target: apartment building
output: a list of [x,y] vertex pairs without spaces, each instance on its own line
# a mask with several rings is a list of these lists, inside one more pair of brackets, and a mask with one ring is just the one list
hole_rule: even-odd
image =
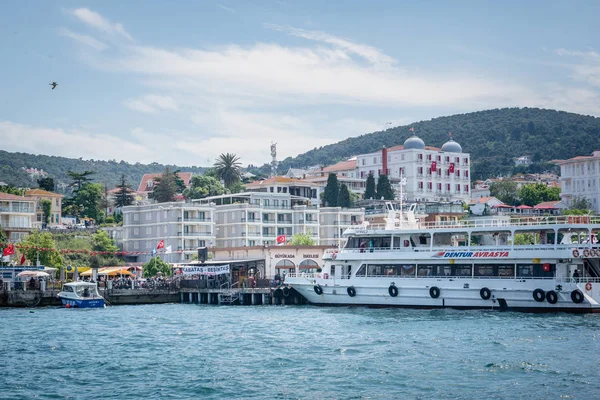
[[365,216],[365,208],[359,208],[325,207],[319,209],[319,234],[320,238],[319,245],[334,246],[338,246],[342,237],[343,232],[347,229],[363,223]]
[[440,148],[425,145],[423,140],[413,135],[406,140],[403,145],[385,148],[380,151],[357,156],[357,167],[358,177],[366,179],[371,172],[376,180],[382,175],[387,175],[398,193],[401,176],[407,179],[403,188],[405,200],[416,202],[452,202],[456,201],[469,202],[470,198],[470,155],[462,152],[460,144],[451,139]]
[[215,208],[216,224],[216,247],[221,248],[269,245],[277,245],[277,236],[285,236],[288,240],[294,235],[300,233],[308,235],[319,244],[319,208],[311,202],[308,198],[290,195],[289,193],[262,192],[258,191],[208,197],[203,199],[194,200],[194,204],[207,207],[212,204]]
[[177,202],[142,205],[131,205],[123,208],[123,230],[122,234],[123,250],[133,254],[138,262],[148,262],[152,257],[150,253],[157,245],[160,240],[164,240],[164,248],[171,246],[172,254],[165,256],[167,261],[171,262],[190,260],[197,252],[197,247],[210,247],[215,245],[215,206],[210,204],[205,205]]
[[62,201],[63,195],[51,192],[39,188],[37,189],[31,189],[26,192],[26,197],[33,199],[35,202],[35,211],[36,215],[33,224],[34,227],[39,229],[42,228],[43,222],[43,210],[41,204],[41,200],[49,200],[52,204],[49,223],[52,225],[62,224]]
[[280,176],[276,176],[263,180],[255,181],[245,185],[246,190],[249,192],[261,192],[283,194],[287,194],[308,199],[311,205],[318,206],[320,202],[321,187],[314,183],[302,180]]
[[322,168],[318,171],[314,171],[310,174],[306,174],[305,181],[317,184],[321,189],[323,191],[327,183],[328,177],[331,173],[336,174],[339,184],[345,184],[350,191],[361,195],[364,193],[366,186],[366,179],[360,177],[356,167],[357,163],[356,158],[352,158],[351,160],[344,161]]
[[600,151],[594,151],[591,156],[580,156],[565,160],[555,160],[554,163],[560,166],[561,172],[561,197],[563,202],[570,204],[575,200],[579,198],[583,198],[587,199],[595,213],[600,213]]
[[35,200],[25,197],[0,192],[0,226],[6,234],[9,242],[17,242],[29,234],[33,226],[33,222],[35,218]]

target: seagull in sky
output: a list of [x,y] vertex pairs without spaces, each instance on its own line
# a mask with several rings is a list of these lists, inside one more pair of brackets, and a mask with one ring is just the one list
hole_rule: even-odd
[[48,85],[52,86],[52,89],[50,90],[54,90],[58,84],[59,83],[53,82]]

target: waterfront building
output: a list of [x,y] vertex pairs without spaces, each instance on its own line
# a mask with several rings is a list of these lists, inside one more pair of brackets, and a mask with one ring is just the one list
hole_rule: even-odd
[[342,161],[332,165],[322,168],[317,172],[312,172],[311,174],[307,174],[303,180],[317,184],[321,188],[322,192],[327,184],[328,176],[332,173],[336,175],[339,183],[347,186],[350,191],[362,196],[366,187],[366,179],[359,177],[359,176],[356,166],[356,157],[346,161]]
[[405,201],[414,202],[449,202],[460,201],[468,203],[470,199],[470,155],[462,152],[460,144],[451,139],[444,143],[441,149],[426,145],[421,139],[413,135],[406,140],[403,145],[385,148],[379,151],[357,156],[357,176],[365,180],[371,172],[377,182],[378,176],[387,175],[392,185],[397,187],[402,177],[406,178],[406,184],[403,189]]
[[302,180],[280,176],[276,176],[261,180],[252,182],[244,185],[248,192],[256,192],[277,193],[288,194],[293,196],[306,198],[310,200],[311,205],[318,206],[320,202],[320,197],[321,189],[319,185]]
[[591,156],[579,156],[565,160],[556,160],[553,162],[561,168],[561,198],[566,204],[570,204],[579,199],[586,199],[589,203],[591,208],[596,214],[600,214],[600,151],[594,151]]
[[52,204],[50,216],[50,224],[55,225],[62,224],[62,201],[63,195],[41,189],[31,189],[26,192],[26,197],[33,199],[35,202],[35,210],[36,216],[32,227],[39,229],[43,227],[43,210],[41,204],[41,200],[49,200]]
[[[144,174],[140,182],[138,189],[136,193],[136,202],[147,202],[150,194],[154,191],[154,187],[157,183],[156,179],[161,177],[163,175],[160,173],[155,173],[151,174]],[[186,188],[190,185],[192,174],[191,172],[180,172],[176,174],[183,182]]]
[[500,205],[504,205],[505,204],[494,196],[489,197],[484,197],[472,199],[470,205],[470,210],[473,215],[479,215],[479,216],[491,213],[491,209]]
[[6,234],[9,242],[17,242],[27,236],[31,231],[35,217],[35,200],[31,198],[0,192],[0,226]]
[[166,256],[166,261],[191,260],[193,256],[197,254],[197,247],[214,247],[215,231],[215,206],[210,204],[205,205],[179,202],[127,206],[123,208],[123,231],[122,236],[123,250],[132,254],[137,262],[146,262],[152,258],[150,253],[157,245],[160,240],[164,240],[164,248],[170,247],[173,253]]

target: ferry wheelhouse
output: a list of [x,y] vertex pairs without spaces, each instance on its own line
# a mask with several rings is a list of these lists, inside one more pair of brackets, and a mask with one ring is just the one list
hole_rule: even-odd
[[101,308],[105,307],[105,299],[99,294],[96,283],[79,281],[77,282],[65,283],[61,291],[56,296],[61,299],[62,305],[67,308]]
[[600,217],[588,216],[539,216],[519,218],[510,217],[437,223],[421,222],[414,213],[414,204],[408,211],[396,213],[390,205],[385,226],[362,226],[344,231],[346,242],[342,248],[325,251],[323,270],[319,273],[288,274],[286,281],[311,303],[317,305],[391,306],[421,308],[493,309],[544,312],[566,311],[583,313],[600,312]]

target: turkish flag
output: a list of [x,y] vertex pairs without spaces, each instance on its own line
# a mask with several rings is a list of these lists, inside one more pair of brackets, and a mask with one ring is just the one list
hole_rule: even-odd
[[160,240],[158,243],[158,244],[156,248],[158,250],[164,248],[164,240]]
[[431,164],[431,169],[434,173],[437,169],[436,167],[437,165],[435,161],[434,160]]
[[8,247],[4,248],[3,252],[3,256],[7,256],[16,254],[15,253],[14,246],[15,245],[11,243]]
[[280,244],[285,243],[286,241],[286,236],[284,235],[281,235],[277,236],[277,243]]
[[449,171],[450,173],[454,173],[454,163],[450,163],[449,167]]
[[25,255],[23,253],[20,261],[20,265],[23,265],[25,263],[26,259]]

